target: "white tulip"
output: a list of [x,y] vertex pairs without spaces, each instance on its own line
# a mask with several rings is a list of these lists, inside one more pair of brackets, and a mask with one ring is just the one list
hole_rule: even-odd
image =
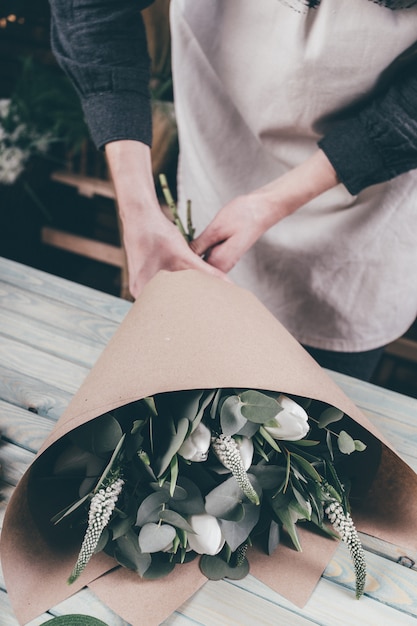
[[254,448],[252,440],[250,438],[241,436],[234,436],[235,440],[238,446],[239,450],[245,470],[249,469],[252,463]]
[[295,441],[304,438],[309,431],[308,416],[306,412],[301,406],[291,399],[284,395],[278,396],[278,402],[282,409],[276,416],[264,424],[265,429],[274,439],[281,440]]
[[208,514],[201,514],[197,515],[192,515],[188,521],[195,533],[195,534],[188,533],[188,543],[191,549],[200,554],[214,555],[220,552],[225,542],[221,532],[220,526],[216,517]]
[[178,454],[187,460],[195,462],[202,462],[207,460],[211,439],[211,432],[201,421],[196,429],[185,440],[178,451]]

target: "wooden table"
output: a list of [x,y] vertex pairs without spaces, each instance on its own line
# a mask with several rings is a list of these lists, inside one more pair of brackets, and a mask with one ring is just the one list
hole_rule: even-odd
[[[0,512],[2,521],[7,502],[17,482],[119,324],[131,306],[129,302],[0,258],[0,430],[3,440],[0,446],[0,460],[2,471]],[[404,554],[398,547],[362,535],[367,554],[368,580],[366,596],[358,602],[354,598],[354,583],[350,557],[344,545],[340,545],[305,608],[299,609],[250,576],[241,581],[208,582],[194,596],[164,622],[164,626],[256,626],[359,625],[403,625],[417,623],[417,553]],[[417,471],[417,400],[340,375],[331,374],[339,385],[372,420],[407,462]],[[83,590],[31,622],[30,626],[44,623],[56,615],[80,613],[96,616],[111,626],[128,626],[125,622],[97,600],[91,591]],[[18,626],[6,594],[4,582],[0,576],[0,626]]]

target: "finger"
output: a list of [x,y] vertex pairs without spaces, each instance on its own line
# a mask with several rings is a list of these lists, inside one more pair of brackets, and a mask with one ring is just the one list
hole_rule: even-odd
[[205,260],[212,266],[225,273],[227,273],[234,267],[241,257],[243,253],[237,246],[235,241],[232,239],[228,239],[227,241],[212,248],[205,257]]
[[197,237],[190,243],[190,247],[193,251],[196,254],[200,257],[204,255],[209,249],[217,245],[223,241],[225,237],[219,233],[218,229],[217,229],[211,224]]
[[196,256],[194,262],[194,268],[196,269],[217,277],[228,282],[231,282],[226,273],[222,271],[222,270],[218,268],[213,266],[205,261]]

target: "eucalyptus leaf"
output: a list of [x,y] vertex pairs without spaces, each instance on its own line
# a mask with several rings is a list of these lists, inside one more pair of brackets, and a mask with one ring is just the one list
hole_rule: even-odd
[[255,475],[258,481],[261,488],[266,490],[273,489],[277,487],[281,484],[285,478],[286,473],[286,469],[284,467],[275,465],[263,465],[259,464],[251,466],[250,472]]
[[140,549],[137,536],[132,530],[115,541],[114,556],[121,565],[136,572],[140,576],[142,577],[150,566],[152,561],[152,556],[148,553],[143,553]]
[[168,502],[169,498],[169,494],[165,489],[151,494],[144,499],[140,505],[137,512],[136,523],[137,526],[142,526],[149,522],[156,522],[159,518],[158,514],[164,504]]
[[224,514],[222,519],[229,521],[236,522],[241,522],[245,515],[245,508],[243,504],[239,503],[233,510],[226,514]]
[[173,495],[171,497],[170,490],[170,485],[166,483],[162,484],[162,485],[157,482],[151,482],[150,485],[156,492],[162,491],[168,494],[168,498],[173,497],[176,501],[185,500],[187,497],[187,490],[177,484],[174,491]]
[[246,422],[244,426],[236,433],[237,435],[246,437],[251,438],[256,434],[259,428],[259,424],[246,420]]
[[243,405],[238,395],[230,395],[222,404],[220,414],[220,423],[222,431],[225,435],[229,435],[231,436],[235,434],[240,430],[245,427],[247,420],[242,414],[241,410]]
[[170,560],[167,555],[163,554],[153,554],[152,557],[152,561],[150,566],[147,570],[143,576],[144,579],[149,580],[154,580],[162,578],[168,575],[174,570],[175,566],[175,562]]
[[113,451],[123,434],[120,424],[111,414],[105,414],[82,425],[71,432],[70,437],[75,444],[82,448],[86,449],[94,454],[101,455]]
[[240,398],[243,405],[241,411],[242,415],[251,422],[262,424],[274,418],[282,409],[275,399],[267,395],[256,390],[248,390],[240,393]]
[[144,525],[140,530],[138,538],[140,548],[142,552],[154,553],[167,549],[173,541],[176,535],[176,532],[174,527],[167,524],[158,524],[150,522]]
[[200,560],[200,568],[203,574],[210,580],[220,580],[224,578],[228,578],[234,580],[239,580],[245,577],[249,572],[249,564],[246,558],[242,564],[242,565],[236,567],[232,567],[219,556],[203,555]]
[[249,503],[241,506],[243,506],[245,514],[241,521],[230,521],[222,519],[218,520],[220,525],[223,537],[233,552],[246,541],[250,533],[258,522],[260,513],[260,507]]
[[[180,476],[177,482],[177,486],[174,492],[174,497],[169,500],[169,507],[180,513],[187,515],[191,515],[200,514],[205,512],[204,501],[201,492],[195,483],[188,478]],[[185,490],[186,497],[176,497],[179,492],[182,496]]]
[[326,428],[330,424],[341,420],[344,416],[344,412],[334,407],[328,407],[322,412],[318,421],[318,428]]
[[127,516],[125,517],[118,517],[113,520],[109,526],[112,532],[112,536],[113,540],[115,540],[121,537],[127,533],[135,523],[135,519],[134,516]]
[[115,448],[111,457],[98,482],[96,487],[94,491],[97,492],[101,486],[101,485],[108,475],[114,468],[114,466],[118,467],[118,462],[119,453],[122,447],[123,443],[125,439],[125,435],[123,434]]
[[354,439],[345,431],[343,429],[339,434],[337,441],[338,447],[341,453],[348,455],[355,451],[356,448]]
[[221,484],[208,493],[206,497],[205,504],[206,512],[209,514],[219,518],[230,515],[234,508],[241,503],[244,497],[243,493],[233,476]]
[[183,530],[189,533],[196,534],[188,522],[178,513],[169,509],[165,509],[159,512],[159,518],[160,520],[169,524],[175,527]]

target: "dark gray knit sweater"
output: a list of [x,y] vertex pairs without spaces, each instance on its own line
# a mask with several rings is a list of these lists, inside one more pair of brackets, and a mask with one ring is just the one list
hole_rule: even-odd
[[[149,62],[145,33],[140,13],[153,0],[50,0],[52,17],[51,36],[52,48],[59,63],[71,78],[80,96],[92,137],[98,147],[102,147],[108,142],[120,139],[132,139],[150,144],[152,136],[149,91]],[[417,167],[417,54],[413,54],[389,82],[348,113],[344,112],[331,123],[318,144],[327,155],[347,189],[354,195],[371,185],[388,180]],[[404,10],[415,2],[399,0],[404,9],[398,8],[398,0],[380,0],[381,10],[393,9]]]

